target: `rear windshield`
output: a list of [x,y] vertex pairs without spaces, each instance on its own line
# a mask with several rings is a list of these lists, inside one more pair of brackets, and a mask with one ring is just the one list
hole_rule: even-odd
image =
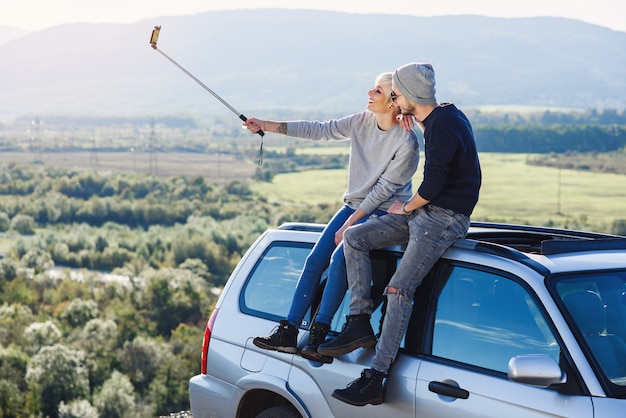
[[287,317],[298,280],[306,259],[313,245],[309,243],[279,242],[272,244],[259,259],[247,280],[244,288],[240,295],[240,306],[243,312],[256,316],[269,319],[276,322]]

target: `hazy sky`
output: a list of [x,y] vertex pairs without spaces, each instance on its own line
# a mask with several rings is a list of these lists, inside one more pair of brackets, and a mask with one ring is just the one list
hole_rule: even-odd
[[36,30],[67,23],[84,22],[103,23],[128,23],[151,18],[169,15],[191,15],[210,10],[252,8],[280,8],[329,10],[360,13],[387,13],[425,16],[463,14],[470,14],[500,17],[521,17],[554,16],[572,18],[626,32],[626,3],[622,0],[526,0],[514,2],[510,0],[434,0],[428,1],[410,0],[231,0],[0,0],[0,26],[11,26],[25,29]]

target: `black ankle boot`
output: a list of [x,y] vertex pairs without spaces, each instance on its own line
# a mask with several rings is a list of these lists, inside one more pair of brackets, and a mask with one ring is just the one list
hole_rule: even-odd
[[320,362],[329,364],[333,362],[333,358],[329,356],[325,356],[318,353],[317,350],[320,344],[323,343],[329,330],[329,325],[316,322],[314,322],[311,326],[307,345],[303,348],[300,354],[302,357],[312,361]]
[[281,320],[278,327],[276,329],[273,334],[267,337],[255,337],[253,340],[253,344],[258,347],[269,350],[273,350],[293,354],[297,353],[297,343],[298,329],[286,320]]
[[363,406],[368,404],[377,405],[383,403],[383,384],[386,374],[373,369],[366,369],[361,372],[361,377],[352,382],[344,389],[337,389],[332,394],[333,397],[349,404],[357,406]]
[[358,348],[368,348],[376,345],[376,339],[367,314],[360,315],[351,315],[347,317],[347,321],[341,334],[331,341],[320,345],[317,351],[320,354],[335,357],[351,352]]

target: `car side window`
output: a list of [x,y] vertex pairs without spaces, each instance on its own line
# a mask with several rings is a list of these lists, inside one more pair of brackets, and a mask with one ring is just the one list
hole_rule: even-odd
[[541,311],[525,288],[510,278],[491,273],[457,266],[453,268],[452,272],[438,297],[432,341],[432,355],[439,357],[500,372],[506,373],[509,360],[514,356],[526,354],[545,354],[559,362],[559,346]]
[[240,295],[240,307],[242,312],[256,316],[266,318],[277,322],[287,317],[298,280],[306,259],[313,245],[308,243],[276,242],[270,246],[258,260],[251,272]]

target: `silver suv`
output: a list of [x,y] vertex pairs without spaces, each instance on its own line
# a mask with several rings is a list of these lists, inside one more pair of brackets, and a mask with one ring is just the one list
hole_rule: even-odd
[[[298,356],[259,349],[251,343],[254,336],[268,334],[280,319],[286,318],[303,262],[322,230],[321,224],[287,224],[264,233],[254,243],[233,272],[206,327],[202,351],[201,374],[190,379],[189,390],[192,413],[195,418],[216,417],[433,417],[460,418],[545,417],[625,417],[626,405],[626,237],[528,226],[473,223],[467,239],[458,242],[446,252],[415,293],[413,313],[401,348],[387,380],[383,405],[355,407],[330,397],[334,389],[345,387],[370,365],[375,349],[360,349],[335,359],[332,364],[315,363]],[[375,281],[371,289],[377,308],[371,319],[374,329],[379,331],[386,307],[382,292],[402,256],[402,247],[380,250],[372,254]],[[349,299],[347,295],[331,326],[330,338],[339,333],[348,312]],[[307,343],[310,311],[299,331],[299,349]]]

